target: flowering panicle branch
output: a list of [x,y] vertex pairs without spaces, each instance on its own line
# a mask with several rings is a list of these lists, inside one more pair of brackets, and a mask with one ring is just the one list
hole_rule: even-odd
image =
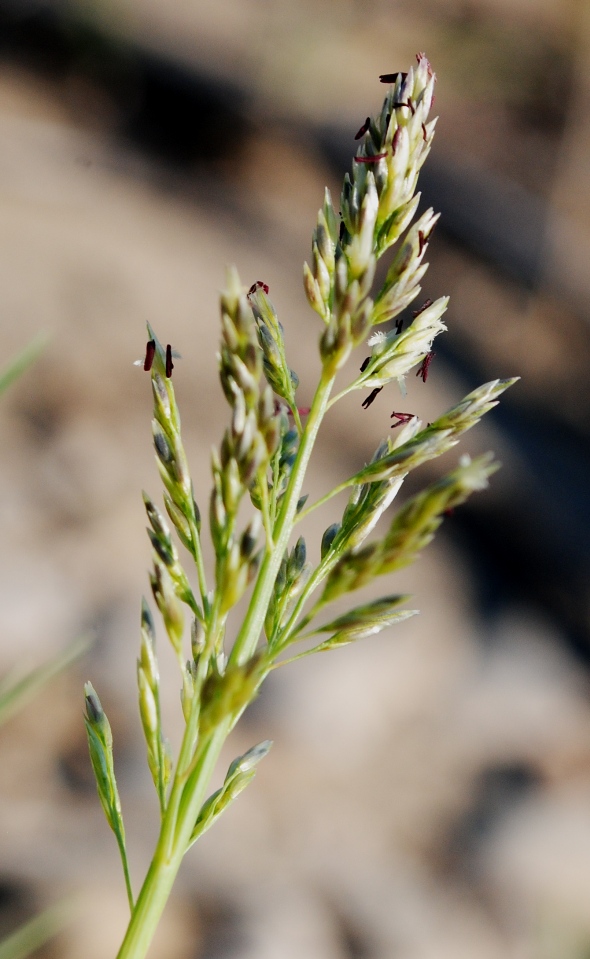
[[[220,445],[212,454],[213,486],[209,503],[209,528],[215,554],[215,570],[209,589],[201,545],[202,526],[181,437],[181,424],[172,384],[173,350],[161,346],[151,327],[143,367],[151,376],[154,404],[153,439],[167,513],[180,542],[195,562],[198,591],[193,592],[167,521],[147,493],[144,498],[153,553],[152,592],[180,669],[181,700],[186,729],[176,758],[162,732],[155,624],[145,599],[142,607],[140,654],[137,669],[140,715],[161,816],[159,840],[137,901],[133,899],[126,858],[123,822],[114,773],[110,727],[92,686],[86,689],[88,737],[100,799],[121,850],[132,916],[117,959],[143,959],[184,854],[250,782],[272,743],[262,742],[231,763],[222,786],[206,799],[206,791],[226,738],[270,671],[298,657],[326,651],[370,636],[416,613],[400,607],[408,597],[395,594],[357,606],[325,623],[316,618],[328,603],[412,562],[433,537],[446,512],[486,485],[497,465],[490,456],[461,460],[457,468],[410,499],[391,519],[386,533],[371,540],[379,519],[388,511],[408,472],[453,447],[515,380],[497,380],[482,386],[425,428],[412,413],[394,411],[389,433],[370,460],[350,478],[307,507],[302,487],[319,430],[327,410],[350,390],[372,389],[362,405],[367,409],[392,379],[402,383],[411,368],[426,383],[436,336],[443,331],[448,297],[422,304],[404,331],[401,313],[419,294],[428,243],[437,218],[431,209],[416,220],[418,174],[431,146],[435,122],[428,119],[436,79],[424,54],[418,54],[416,68],[379,78],[390,86],[379,115],[367,118],[356,134],[359,148],[343,184],[338,217],[327,190],[313,235],[311,265],[304,265],[304,286],[310,304],[324,322],[319,344],[321,375],[309,410],[297,407],[298,377],[288,365],[283,331],[265,283],[257,280],[247,291],[232,268],[221,297],[220,381],[232,414]],[[351,494],[341,517],[324,531],[316,560],[301,536],[293,542],[297,521],[347,487]],[[335,379],[354,349],[367,342],[364,360],[341,393],[333,395]],[[318,634],[328,637],[286,661],[282,653],[301,639]],[[241,601],[245,606],[234,641],[226,637],[228,614]],[[381,289],[373,290],[377,261],[395,246]],[[249,497],[252,514],[243,526],[243,508]],[[190,651],[185,636],[185,620],[190,621]]]

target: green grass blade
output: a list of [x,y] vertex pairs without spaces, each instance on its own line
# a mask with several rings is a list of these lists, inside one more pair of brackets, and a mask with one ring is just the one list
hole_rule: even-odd
[[23,350],[16,355],[0,373],[0,395],[36,360],[47,344],[49,337],[44,332],[36,336]]
[[62,672],[78,659],[89,649],[93,638],[86,636],[77,640],[49,662],[31,671],[24,676],[16,680],[6,679],[0,686],[0,726],[6,722],[13,714],[25,706],[49,681]]
[[72,903],[62,902],[51,906],[19,928],[0,944],[0,959],[25,959],[41,947],[51,938],[62,930],[69,921],[72,915]]

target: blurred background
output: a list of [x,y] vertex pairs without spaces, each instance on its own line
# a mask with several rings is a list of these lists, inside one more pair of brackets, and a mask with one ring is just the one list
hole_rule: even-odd
[[[92,678],[110,718],[133,873],[138,884],[155,841],[157,810],[144,756],[134,688],[141,593],[147,592],[150,557],[140,490],[160,491],[150,443],[149,379],[131,364],[144,353],[146,320],[182,353],[174,377],[198,499],[206,512],[211,444],[219,441],[228,414],[217,379],[218,297],[227,263],[236,263],[245,284],[264,279],[282,320],[304,406],[317,376],[318,322],[302,295],[301,268],[326,183],[337,197],[361,121],[381,104],[380,73],[404,70],[423,49],[437,71],[437,136],[421,179],[423,203],[443,213],[430,247],[424,296],[452,295],[447,324],[426,385],[413,377],[403,406],[429,420],[485,380],[518,374],[523,378],[461,446],[471,453],[494,449],[504,465],[489,491],[456,512],[419,562],[382,588],[412,593],[422,615],[371,641],[276,672],[235,736],[227,761],[264,737],[276,740],[254,783],[188,857],[150,957],[172,959],[582,959],[590,958],[590,490],[590,5],[584,0],[0,0],[0,323],[3,364],[39,331],[50,333],[49,347],[0,403],[0,596],[0,673],[39,665],[90,629],[97,639],[84,660],[46,688],[0,732],[0,937],[55,899],[76,894],[76,920],[36,956],[45,959],[105,959],[115,955],[125,927],[126,903],[115,844],[96,800],[82,721],[82,681]],[[327,420],[307,492],[317,495],[364,464],[387,429],[400,395],[392,388],[365,412],[356,393]],[[180,731],[177,679],[162,642],[166,726],[175,741]],[[457,452],[413,474],[405,495],[455,463]],[[334,503],[308,529],[313,556],[321,530],[339,517],[342,504]]]

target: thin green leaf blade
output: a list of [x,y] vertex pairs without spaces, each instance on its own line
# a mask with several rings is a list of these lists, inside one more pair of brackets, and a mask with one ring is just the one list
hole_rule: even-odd
[[49,337],[43,333],[37,335],[29,344],[14,357],[9,362],[0,373],[0,395],[2,395],[9,386],[23,374],[26,370],[39,356],[47,344]]

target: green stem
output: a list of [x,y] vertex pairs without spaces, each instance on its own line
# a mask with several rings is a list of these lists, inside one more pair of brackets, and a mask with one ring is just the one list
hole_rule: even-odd
[[289,404],[294,420],[295,425],[297,429],[298,434],[301,436],[303,429],[301,420],[298,408],[294,401],[293,405]]
[[272,459],[272,469],[273,475],[270,505],[271,520],[273,528],[276,519],[277,501],[277,490],[279,481],[280,469],[279,471],[280,450],[280,446]]
[[273,541],[273,533],[270,502],[267,475],[266,468],[258,473],[258,481],[260,488],[263,524],[266,538],[266,550],[271,552],[274,546]]
[[164,827],[170,819],[171,806],[169,805],[155,853],[133,911],[130,922],[117,959],[145,959],[186,850],[211,776],[228,732],[229,721],[225,720],[215,732],[204,750],[200,761],[187,782],[183,795],[183,802],[176,819],[172,848],[167,852],[168,839]]
[[115,834],[120,853],[124,875],[128,901],[131,914],[133,914],[134,906],[134,902],[128,863],[124,837],[119,829],[115,829]]
[[156,689],[155,697],[157,716],[157,738],[158,780],[157,789],[160,806],[161,817],[163,817],[166,804],[166,792],[164,782],[164,764],[162,734],[161,706],[158,686]]
[[300,596],[291,614],[288,621],[280,633],[276,643],[273,647],[273,654],[278,654],[290,643],[292,639],[310,620],[316,612],[316,607],[312,610],[312,614],[308,614],[303,621],[299,624],[299,628],[295,630],[297,619],[309,597],[315,590],[327,572],[328,568],[322,563],[316,569],[310,578],[304,590]]
[[295,655],[284,660],[280,660],[275,662],[269,667],[269,671],[274,671],[274,670],[290,664],[315,653],[317,649],[312,648]]
[[178,812],[187,781],[201,758],[198,746],[201,692],[208,673],[210,659],[218,650],[220,636],[223,628],[223,621],[219,617],[219,595],[217,591],[211,610],[211,620],[209,625],[207,641],[198,661],[196,680],[190,712],[183,737],[167,809],[167,815],[162,824],[160,839],[167,856],[170,854],[173,844]]
[[342,554],[342,548],[329,552],[316,568],[297,601],[287,622],[279,634],[278,639],[272,650],[273,654],[277,655],[285,649],[301,631],[313,620],[324,604],[320,598],[306,616],[297,625],[297,618],[301,613],[306,602],[334,566]]
[[308,507],[304,509],[297,515],[296,522],[298,522],[319,507],[323,505],[339,493],[354,485],[358,482],[356,476],[353,476],[337,486],[331,491],[312,504]]
[[196,567],[200,593],[203,606],[204,617],[207,617],[209,610],[208,594],[205,569],[199,533],[196,522],[191,519],[189,521],[193,548],[192,552]]
[[244,664],[254,653],[262,630],[269,601],[279,567],[293,529],[297,504],[306,471],[318,431],[327,408],[330,394],[335,378],[323,372],[315,395],[290,478],[288,487],[283,498],[275,532],[275,549],[265,555],[244,621],[234,644],[229,660],[234,664]]
[[333,397],[330,401],[327,407],[328,410],[348,394],[353,391],[364,388],[365,386],[364,378],[360,377],[355,380],[347,387]]

